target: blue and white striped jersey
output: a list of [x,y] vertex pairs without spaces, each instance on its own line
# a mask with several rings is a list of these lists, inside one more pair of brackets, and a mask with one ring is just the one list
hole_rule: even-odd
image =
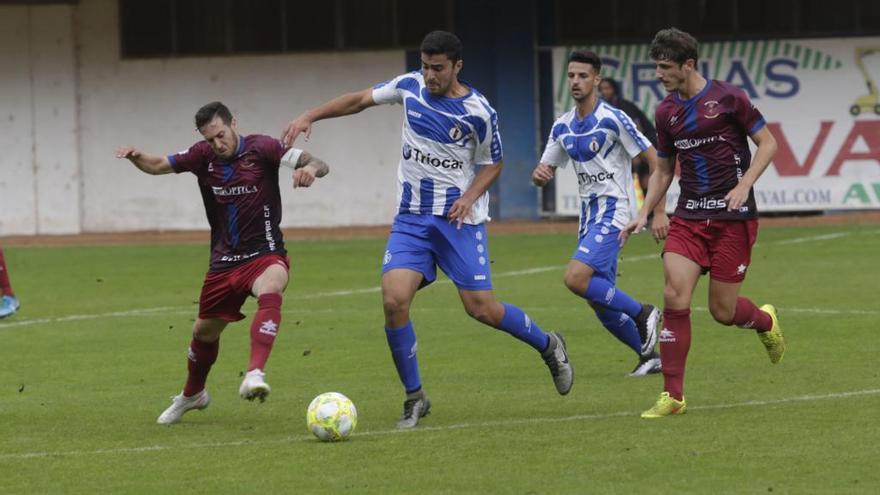
[[[402,155],[398,169],[399,191],[399,213],[426,214],[446,216],[453,203],[469,188],[477,172],[477,165],[487,165],[502,161],[502,149],[497,124],[497,114],[484,97],[471,87],[468,95],[458,98],[436,97],[428,93],[421,72],[411,72],[375,86],[372,93],[373,100],[378,104],[404,104],[404,119],[402,131]],[[465,223],[477,225],[488,220],[488,191],[475,202]]]
[[570,160],[574,163],[574,168],[579,184],[579,192],[581,199],[581,234],[585,233],[589,224],[604,224],[622,228],[637,214],[637,209],[631,168],[632,158],[652,145],[625,113],[600,99],[593,112],[579,120],[575,108],[564,114],[555,121],[540,162],[556,167],[565,168]]

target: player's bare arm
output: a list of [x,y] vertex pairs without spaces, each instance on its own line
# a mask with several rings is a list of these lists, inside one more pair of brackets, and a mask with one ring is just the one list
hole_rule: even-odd
[[300,155],[295,166],[293,177],[293,187],[310,187],[316,178],[320,178],[326,176],[329,172],[329,166],[322,160],[305,151],[303,151]]
[[648,192],[643,206],[639,212],[637,218],[632,221],[624,227],[619,236],[622,246],[631,234],[641,232],[647,224],[649,212],[655,209],[660,202],[661,198],[665,198],[666,193],[671,184],[674,177],[675,155],[665,158],[656,156],[656,167],[651,172],[648,184]]
[[132,146],[123,146],[116,149],[116,157],[120,159],[127,159],[143,172],[153,175],[159,175],[172,173],[173,169],[166,156],[162,156],[150,155],[139,150]]
[[480,171],[476,174],[471,185],[451,207],[448,213],[448,217],[449,223],[456,222],[458,228],[460,228],[465,219],[470,215],[472,207],[476,200],[482,196],[497,179],[501,172],[504,163],[500,161],[493,164],[482,166]]
[[738,210],[748,199],[750,190],[754,184],[767,168],[775,155],[777,148],[777,144],[775,139],[766,126],[764,127],[751,136],[752,141],[758,146],[749,168],[743,176],[738,185],[725,196],[728,211]]
[[534,170],[532,176],[532,181],[536,186],[541,187],[545,186],[549,181],[553,179],[555,175],[556,167],[544,163],[540,163]]
[[[651,225],[652,236],[657,241],[665,239],[668,233],[669,225],[669,220],[666,211],[666,196],[664,192],[659,199],[656,205],[653,209],[647,211],[653,211],[653,219]],[[658,166],[657,162],[658,158],[655,147],[651,146],[637,156],[648,163],[649,170],[651,175]],[[650,186],[650,174],[649,176],[649,188]]]
[[320,120],[344,116],[359,113],[365,109],[376,105],[372,95],[372,87],[361,91],[345,94],[328,101],[317,107],[306,111],[289,123],[282,133],[281,141],[286,146],[290,146],[300,134],[304,133],[306,142],[310,137],[312,124]]

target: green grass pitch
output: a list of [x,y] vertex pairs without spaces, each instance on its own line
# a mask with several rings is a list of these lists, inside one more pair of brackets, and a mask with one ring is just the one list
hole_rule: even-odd
[[[286,294],[281,331],[266,372],[274,391],[265,404],[244,402],[236,395],[247,356],[249,319],[230,326],[221,341],[221,353],[207,384],[214,401],[206,411],[188,413],[181,424],[165,427],[154,422],[185,379],[185,354],[208,253],[206,245],[67,247],[6,247],[7,262],[23,308],[15,317],[0,321],[0,493],[770,493],[876,493],[880,484],[880,373],[877,338],[880,225],[763,228],[743,292],[757,303],[776,304],[789,347],[783,363],[772,366],[753,332],[714,324],[706,309],[706,280],[701,280],[694,303],[693,338],[686,382],[688,414],[648,422],[637,415],[653,403],[662,386],[661,377],[626,378],[636,360],[562,284],[563,268],[574,247],[574,235],[499,235],[489,234],[494,283],[498,299],[522,306],[542,328],[564,333],[575,370],[575,387],[566,398],[557,395],[541,358],[524,344],[467,318],[453,286],[444,278],[417,295],[412,314],[418,338],[423,382],[434,407],[415,431],[393,431],[404,398],[385,341],[378,282],[384,239],[289,242],[293,274]],[[305,409],[315,394],[335,390],[350,396],[360,412],[358,429],[349,442],[320,444],[305,428]],[[640,234],[624,249],[619,286],[638,299],[662,305],[662,270],[656,243]],[[251,299],[244,309],[250,318],[256,305]]]

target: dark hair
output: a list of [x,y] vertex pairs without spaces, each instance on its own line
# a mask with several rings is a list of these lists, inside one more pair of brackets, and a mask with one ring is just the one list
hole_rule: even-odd
[[429,33],[423,38],[420,49],[421,53],[428,55],[435,55],[444,54],[454,63],[461,59],[463,47],[461,41],[455,34],[445,31],[436,30]]
[[655,36],[652,42],[650,53],[652,60],[668,60],[676,63],[682,65],[689,59],[693,59],[696,63],[698,60],[698,41],[691,35],[674,27],[665,29],[660,30]]
[[217,116],[228,126],[231,122],[233,117],[229,109],[221,102],[215,101],[202,106],[195,115],[195,120],[196,128],[200,129],[205,125],[209,123]]
[[614,91],[615,96],[620,96],[620,86],[618,82],[614,79],[610,77],[605,77],[600,81],[603,83],[607,83],[611,86]]
[[569,62],[578,62],[592,65],[596,73],[601,72],[601,60],[597,54],[591,51],[573,51],[569,57]]

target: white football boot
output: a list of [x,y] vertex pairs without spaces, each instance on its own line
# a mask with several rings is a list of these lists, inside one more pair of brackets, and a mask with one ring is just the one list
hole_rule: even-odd
[[171,424],[179,422],[183,415],[190,410],[202,410],[208,407],[210,403],[210,398],[206,390],[205,389],[191,397],[184,396],[182,392],[179,395],[172,397],[172,403],[157,419],[157,424]]
[[265,373],[259,369],[255,369],[250,371],[246,374],[239,391],[241,397],[250,401],[258,398],[263,403],[271,391],[271,387],[264,381]]

